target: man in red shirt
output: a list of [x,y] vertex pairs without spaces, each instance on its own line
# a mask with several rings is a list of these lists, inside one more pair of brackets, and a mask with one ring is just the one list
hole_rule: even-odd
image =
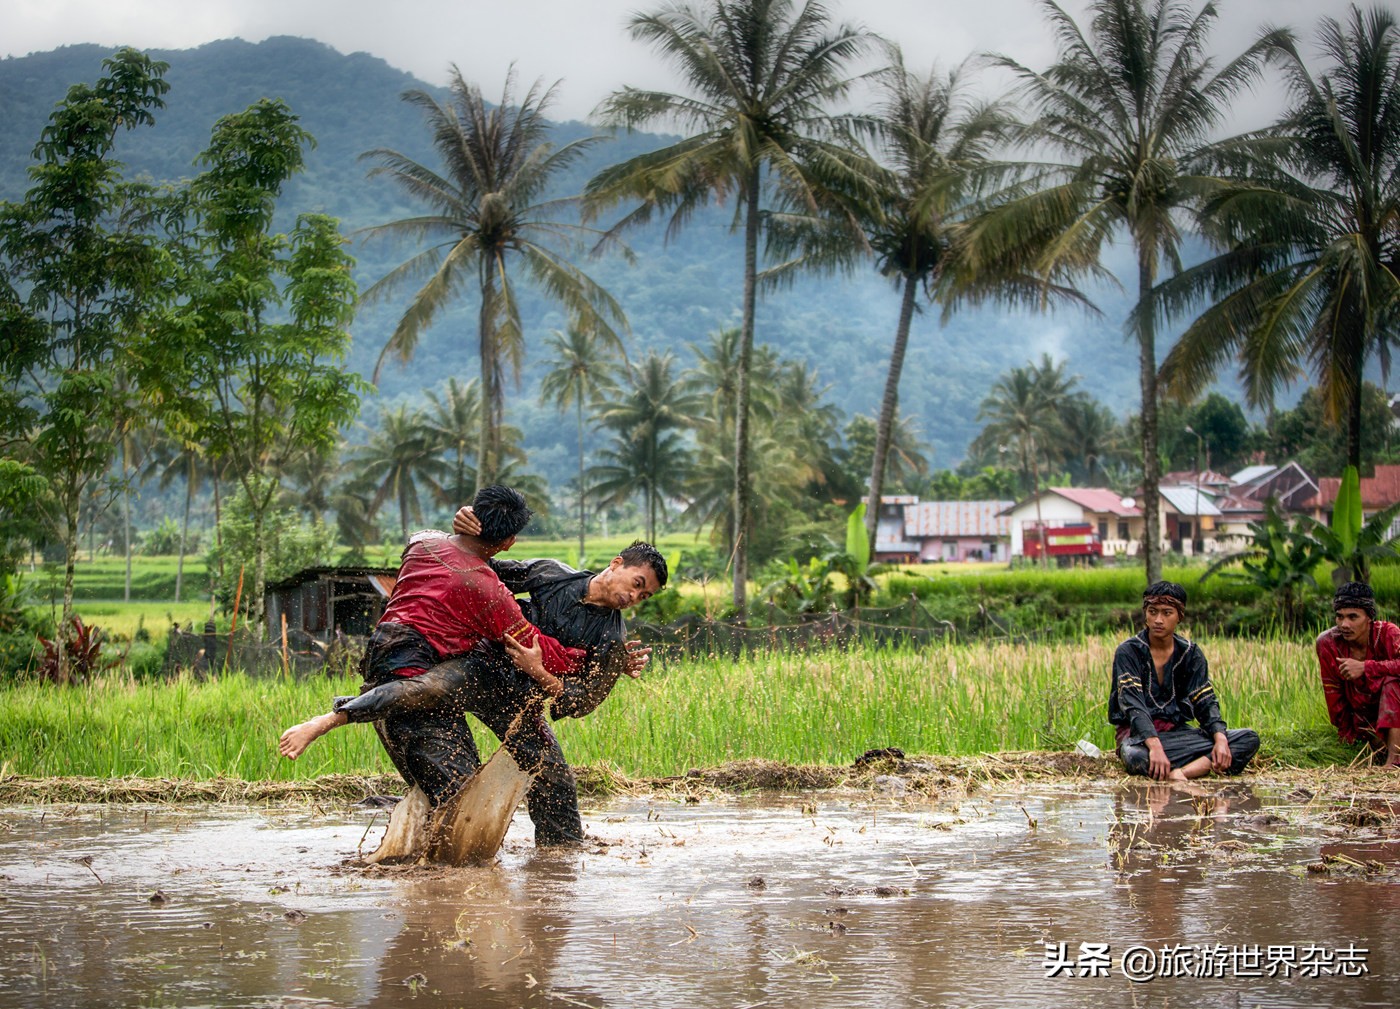
[[[475,536],[428,531],[415,534],[404,550],[401,568],[387,606],[370,638],[360,667],[365,689],[418,676],[433,667],[465,655],[484,641],[502,642],[514,661],[550,694],[559,691],[559,677],[576,672],[585,652],[565,647],[526,621],[513,594],[492,570],[487,560],[514,544],[516,534],[528,523],[531,513],[520,493],[509,488],[493,485],[479,490],[473,505],[482,530]],[[434,806],[452,794],[477,765],[475,745],[459,710],[417,708],[410,704],[403,711],[373,722],[387,753],[408,784],[420,787]],[[279,741],[279,753],[293,760],[316,738],[348,721],[344,712],[332,711],[286,730]]]
[[1378,619],[1373,590],[1367,583],[1351,582],[1339,587],[1333,599],[1335,626],[1317,637],[1316,648],[1329,716],[1344,743],[1366,742],[1375,752],[1386,751],[1387,766],[1400,768],[1400,626]]

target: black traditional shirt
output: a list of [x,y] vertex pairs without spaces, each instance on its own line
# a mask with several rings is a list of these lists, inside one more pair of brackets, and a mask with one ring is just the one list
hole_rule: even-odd
[[1108,706],[1108,718],[1113,725],[1128,728],[1129,741],[1134,744],[1158,734],[1158,723],[1179,727],[1194,720],[1208,733],[1224,732],[1226,728],[1209,675],[1207,660],[1199,647],[1179,635],[1174,635],[1173,650],[1162,682],[1159,681],[1145,630],[1118,646],[1113,661],[1111,689]]
[[596,649],[611,642],[625,640],[625,627],[621,611],[584,602],[583,598],[595,573],[585,570],[579,571],[552,559],[537,559],[528,561],[491,560],[491,568],[514,595],[528,594],[530,598],[530,618],[536,626],[547,624],[551,634],[568,647]]

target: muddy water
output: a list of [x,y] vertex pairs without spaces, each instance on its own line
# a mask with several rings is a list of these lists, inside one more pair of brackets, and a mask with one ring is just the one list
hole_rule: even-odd
[[348,863],[375,843],[386,815],[355,810],[99,807],[0,808],[0,1006],[562,1006],[889,1007],[922,1006],[1394,1006],[1400,973],[1400,843],[1384,802],[1342,810],[1298,794],[1228,785],[1195,797],[1153,788],[1104,786],[1087,793],[1046,787],[953,803],[776,795],[694,805],[668,799],[614,801],[585,813],[594,844],[582,851],[536,851],[522,811],[497,864],[479,869],[363,871]]

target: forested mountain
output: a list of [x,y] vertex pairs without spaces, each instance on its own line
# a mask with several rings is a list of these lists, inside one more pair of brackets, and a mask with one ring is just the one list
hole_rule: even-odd
[[[405,89],[429,86],[365,53],[345,55],[313,40],[283,37],[254,44],[229,39],[182,51],[151,51],[169,64],[169,92],[155,127],[124,136],[119,151],[130,172],[165,181],[191,176],[215,120],[264,96],[283,97],[318,141],[305,174],[286,191],[282,207],[288,226],[296,212],[323,211],[339,216],[346,232],[414,212],[387,182],[368,180],[360,153],[375,147],[392,147],[433,165],[420,114],[398,98]],[[916,319],[902,385],[901,410],[917,418],[935,467],[954,465],[978,430],[977,406],[999,373],[1046,352],[1068,359],[1068,372],[1083,376],[1083,386],[1122,415],[1136,399],[1136,362],[1122,335],[1126,296],[1110,289],[1094,292],[1102,317],[1066,310],[1053,317],[985,310],[957,315],[943,327],[932,312]],[[588,270],[620,299],[631,321],[628,352],[636,359],[649,349],[674,349],[684,365],[691,359],[686,345],[738,320],[741,276],[739,244],[729,230],[730,209],[706,210],[671,246],[663,244],[660,226],[628,236],[637,263],[610,254],[588,265]],[[831,387],[830,399],[848,413],[876,413],[896,320],[897,293],[871,269],[850,277],[800,279],[793,287],[765,296],[758,313],[758,340],[809,362]],[[53,105],[73,82],[95,80],[107,51],[97,46],[73,46],[0,61],[0,107],[6,110],[0,137],[0,198],[16,199],[24,193],[30,154]],[[372,426],[385,401],[417,400],[451,376],[469,378],[478,373],[475,306],[466,298],[419,346],[411,366],[389,365],[381,378],[379,399],[366,402],[361,421]],[[574,430],[571,419],[535,402],[538,369],[528,363],[507,418],[523,429],[532,467],[556,483],[568,479]],[[364,307],[355,322],[352,367],[368,376],[402,304]],[[573,193],[601,166],[657,145],[662,138],[638,133],[600,144],[566,181]],[[524,303],[527,352],[538,362],[548,330],[561,327],[564,320],[541,299]],[[406,257],[402,248],[355,242],[362,288]],[[583,123],[561,123],[556,134],[560,143],[595,132]],[[549,67],[532,67],[522,53],[521,74],[550,78]],[[488,98],[500,92],[500,81],[477,80]]]

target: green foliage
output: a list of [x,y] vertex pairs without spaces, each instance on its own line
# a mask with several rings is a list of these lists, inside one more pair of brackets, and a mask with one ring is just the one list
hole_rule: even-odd
[[[683,775],[690,769],[746,758],[843,765],[873,746],[898,746],[910,754],[973,754],[1038,749],[1085,737],[1110,750],[1113,734],[1102,713],[1116,636],[1096,636],[1056,645],[943,644],[925,648],[863,646],[796,653],[761,651],[741,657],[657,658],[639,684],[624,678],[595,717],[555,723],[565,752],[576,766],[607,764],[635,775]],[[324,736],[295,763],[281,759],[270,744],[288,723],[324,708],[328,695],[354,692],[358,678],[256,679],[233,673],[210,681],[135,682],[126,675],[108,675],[63,691],[32,682],[0,688],[0,750],[18,774],[302,780],[332,773],[393,773],[371,728],[350,725]],[[1275,740],[1286,740],[1291,752],[1325,763],[1350,759],[1325,742],[1334,737],[1315,678],[1298,674],[1314,662],[1309,641],[1274,638],[1262,641],[1205,640],[1223,711],[1232,724],[1249,724],[1262,734],[1266,755],[1278,755]]]
[[116,660],[103,654],[106,636],[102,629],[85,625],[81,618],[75,615],[70,622],[65,622],[53,640],[39,636],[38,641],[44,651],[36,671],[41,679],[61,685],[84,682],[94,675],[114,665]]
[[104,75],[94,84],[74,84],[52,113],[35,147],[29,174],[31,186],[20,203],[0,203],[0,313],[7,345],[0,408],[18,409],[27,464],[48,481],[50,520],[70,563],[64,591],[64,623],[71,619],[71,567],[77,548],[78,512],[85,497],[108,470],[117,443],[130,420],[129,390],[123,376],[133,333],[156,301],[168,272],[162,248],[143,229],[154,199],[147,187],[126,183],[113,153],[118,133],[152,123],[168,86],[162,78],[167,66],[128,47],[103,62]]
[[[210,573],[214,591],[225,613],[231,612],[241,576],[243,587],[240,615],[261,612],[261,599],[254,600],[252,596],[258,589],[250,576],[258,555],[264,559],[267,584],[287,577],[306,567],[330,564],[335,542],[333,531],[318,519],[307,523],[295,508],[271,508],[264,511],[260,523],[255,521],[249,495],[242,487],[225,503],[219,527],[219,540],[206,554],[204,560]],[[261,494],[255,482],[254,495]]]
[[[1349,464],[1344,470],[1333,507],[1330,528],[1335,537],[1340,550],[1346,554],[1354,554],[1357,549],[1363,517],[1358,470]],[[1362,573],[1358,572],[1356,577],[1363,580]]]
[[1400,201],[1400,30],[1394,12],[1378,5],[1365,12],[1353,4],[1344,23],[1329,17],[1320,22],[1316,46],[1303,47],[1291,30],[1270,30],[1257,43],[1279,65],[1291,102],[1269,133],[1280,139],[1258,152],[1244,146],[1230,158],[1244,179],[1216,191],[1204,208],[1211,236],[1223,251],[1165,286],[1163,304],[1205,306],[1162,367],[1172,385],[1187,393],[1199,390],[1232,358],[1237,362],[1250,406],[1271,406],[1277,392],[1310,371],[1327,420],[1346,429],[1343,463],[1364,466],[1363,378],[1369,359],[1387,365],[1400,291],[1400,266],[1390,253]]
[[139,349],[141,380],[159,402],[162,421],[188,443],[201,445],[238,478],[252,524],[249,582],[245,593],[253,620],[260,621],[267,566],[263,543],[273,538],[264,527],[281,485],[274,476],[307,451],[329,452],[339,430],[357,415],[360,395],[369,386],[343,368],[355,295],[351,259],[334,219],[318,214],[300,214],[290,235],[272,233],[274,211],[284,183],[302,168],[303,149],[312,140],[283,101],[263,98],[242,112],[220,118],[200,159],[206,170],[190,183],[186,195],[198,224],[183,247],[180,290],[183,296],[146,335]]
[[[1309,473],[1320,476],[1339,475],[1347,464],[1347,427],[1330,414],[1326,395],[1318,386],[1308,386],[1293,409],[1276,411],[1270,421],[1267,434],[1268,448],[1272,458],[1280,460],[1293,459]],[[1395,461],[1395,450],[1390,442],[1395,417],[1390,410],[1386,392],[1373,383],[1365,382],[1360,395],[1360,472],[1369,472],[1376,463]]]
[[0,574],[13,570],[17,559],[26,544],[42,537],[41,526],[34,518],[50,488],[49,481],[30,465],[15,459],[0,457]]
[[[158,525],[143,533],[141,547],[144,554],[155,556],[175,556],[180,552],[182,540],[182,531],[180,523],[170,516],[165,516]],[[198,550],[199,537],[197,533],[190,536],[184,544],[186,551]]]
[[836,592],[833,576],[835,570],[831,558],[812,557],[802,566],[793,558],[769,565],[760,594],[761,598],[771,601],[787,613],[794,614],[826,613],[836,608]]
[[856,567],[863,571],[870,563],[870,545],[864,530],[866,506],[866,502],[861,502],[851,513],[847,520],[846,539],[846,552],[852,559]]
[[[1334,565],[1332,577],[1337,584],[1350,580],[1370,581],[1373,561],[1392,560],[1400,556],[1396,546],[1400,539],[1391,535],[1391,526],[1400,511],[1400,503],[1377,512],[1354,530],[1348,528],[1344,536],[1334,528],[1305,518],[1300,520],[1318,542],[1324,557]],[[1359,513],[1359,495],[1356,508]]]
[[[1223,578],[1244,581],[1270,594],[1276,599],[1285,628],[1296,630],[1301,624],[1300,599],[1306,587],[1318,588],[1314,573],[1327,556],[1326,549],[1315,533],[1320,526],[1306,517],[1292,522],[1281,515],[1272,499],[1265,504],[1265,518],[1248,524],[1253,541],[1248,549],[1227,556],[1213,563],[1202,577],[1202,582],[1220,570]],[[1239,561],[1242,571],[1222,570]]]

